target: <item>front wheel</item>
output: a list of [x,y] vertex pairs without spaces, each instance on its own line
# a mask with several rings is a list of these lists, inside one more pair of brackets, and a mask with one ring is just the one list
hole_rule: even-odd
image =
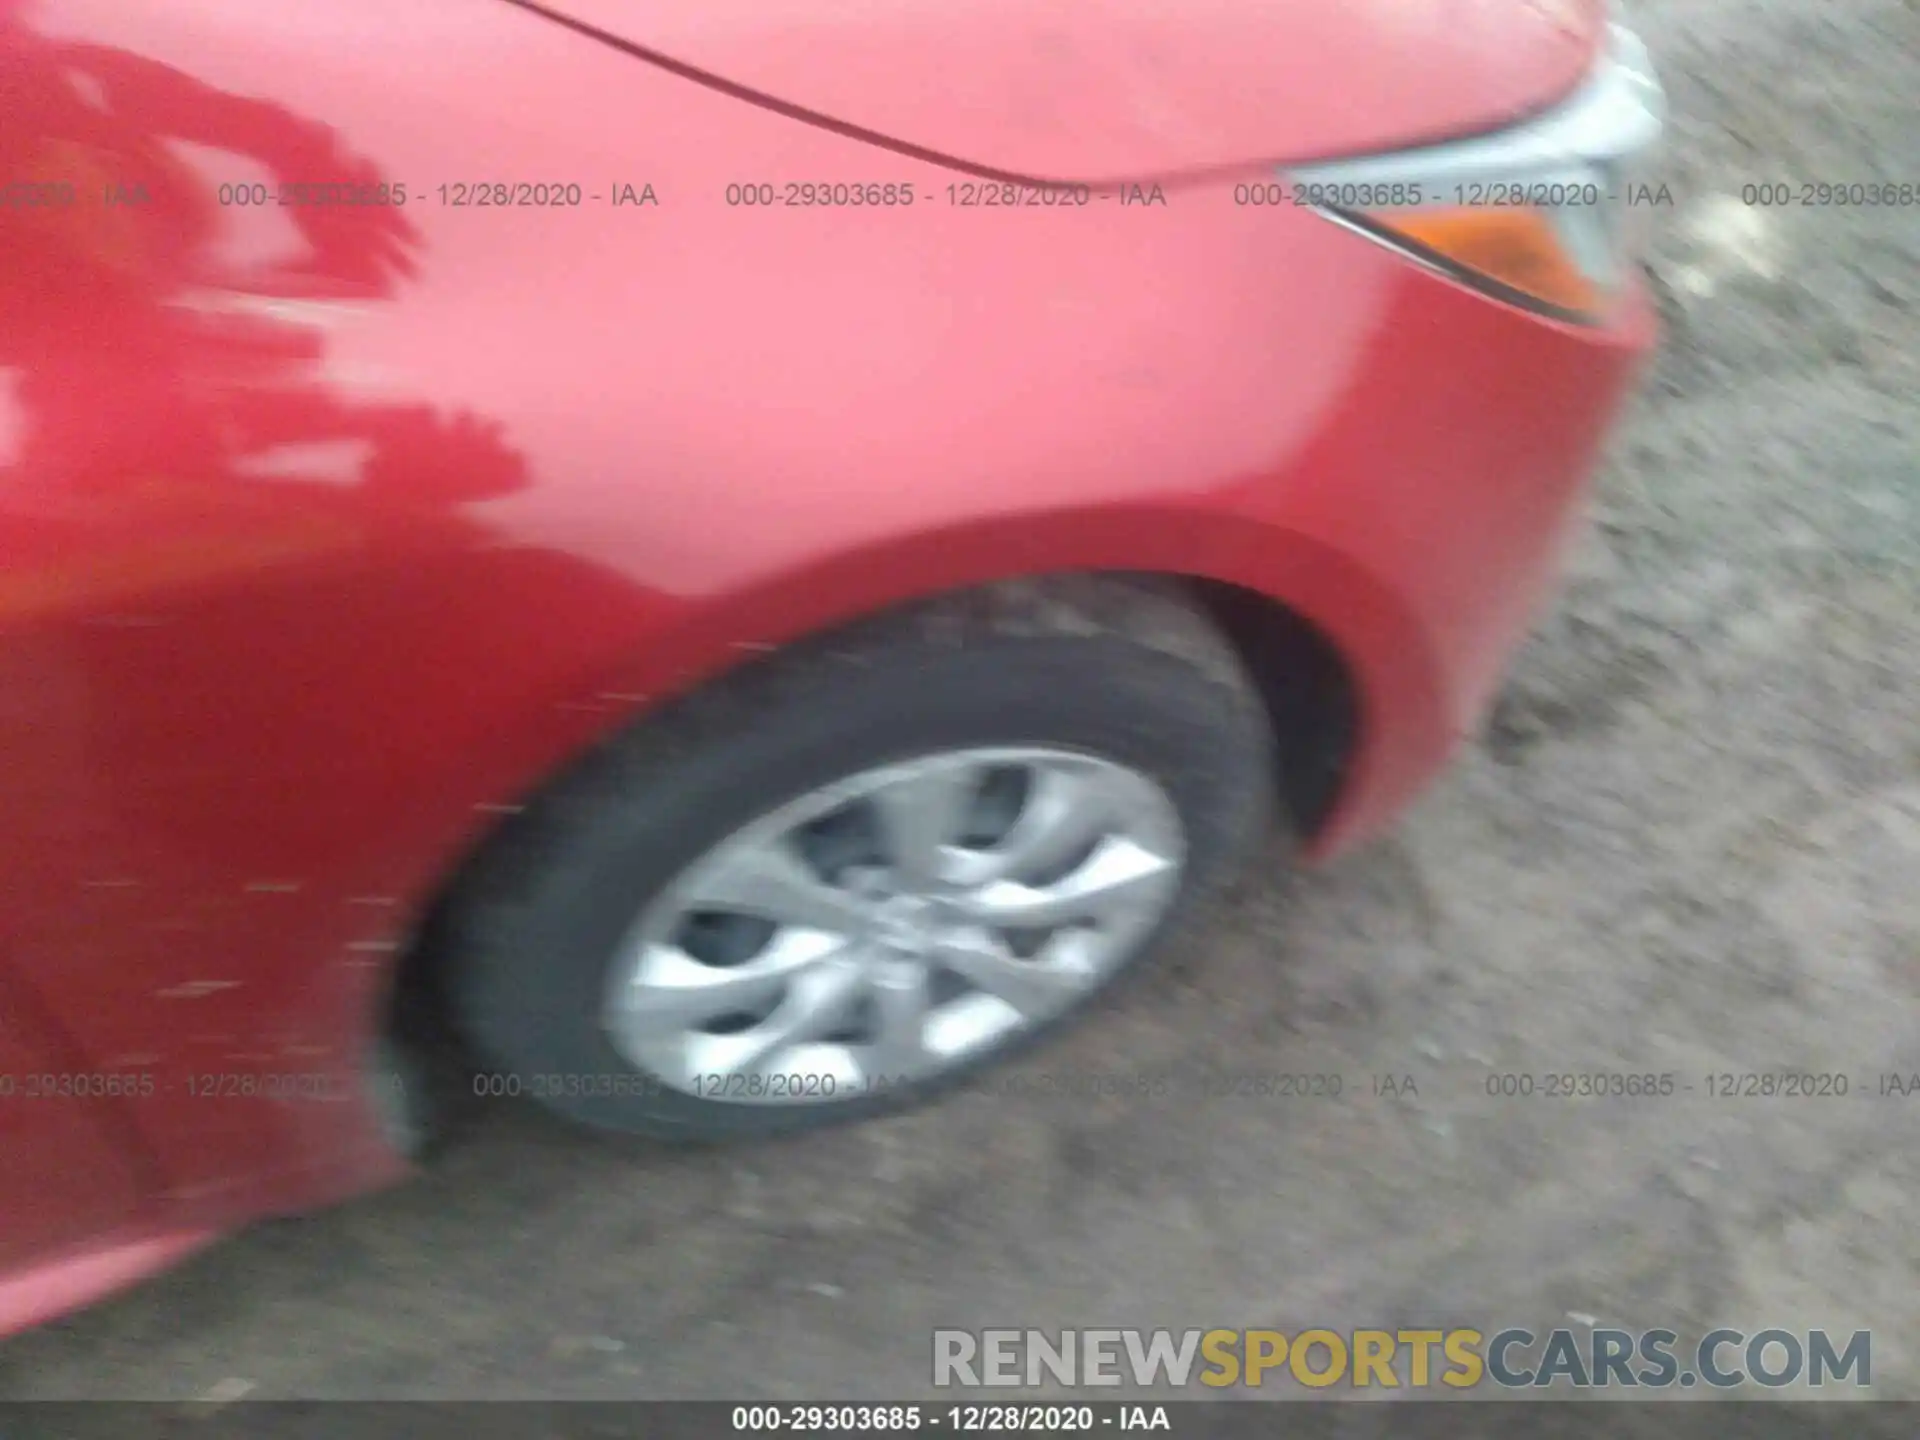
[[1061,1025],[1200,911],[1260,835],[1274,790],[1271,730],[1234,651],[1173,589],[1120,579],[1068,577],[952,596],[783,653],[638,726],[557,786],[485,861],[454,952],[453,995],[464,1029],[494,1070],[480,1081],[596,1125],[670,1138],[712,1139],[786,1132],[902,1107],[1024,1047]]

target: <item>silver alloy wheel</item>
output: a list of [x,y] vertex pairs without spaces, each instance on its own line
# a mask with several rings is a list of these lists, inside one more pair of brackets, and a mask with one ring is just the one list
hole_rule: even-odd
[[1186,841],[1176,809],[1160,785],[1135,770],[1082,753],[1055,749],[980,748],[942,753],[869,770],[808,794],[730,834],[669,884],[630,931],[610,972],[602,1022],[618,1051],[668,1086],[702,1098],[750,1103],[816,1103],[856,1098],[967,1063],[1059,1013],[1102,984],[1153,930],[1179,891]]

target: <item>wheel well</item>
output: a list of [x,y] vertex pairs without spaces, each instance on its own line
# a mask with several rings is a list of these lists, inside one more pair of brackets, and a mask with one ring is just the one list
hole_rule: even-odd
[[1358,692],[1351,672],[1339,650],[1318,628],[1282,603],[1257,592],[1210,580],[1191,580],[1188,587],[1235,646],[1256,683],[1272,723],[1280,753],[1281,801],[1302,838],[1313,835],[1325,821],[1340,793],[1359,732]]
[[[1326,818],[1341,789],[1358,731],[1357,693],[1351,672],[1337,648],[1316,627],[1280,602],[1258,592],[1212,580],[1181,578],[1179,582],[1234,647],[1255,683],[1273,727],[1279,754],[1280,802],[1299,836],[1310,837]],[[467,851],[424,906],[411,943],[405,947],[397,966],[385,1020],[385,1034],[435,1073],[440,1100],[432,1108],[450,1120],[467,1088],[453,1080],[472,1060],[450,1022],[443,981],[451,921],[474,878],[477,859],[500,843],[514,824],[510,818]]]

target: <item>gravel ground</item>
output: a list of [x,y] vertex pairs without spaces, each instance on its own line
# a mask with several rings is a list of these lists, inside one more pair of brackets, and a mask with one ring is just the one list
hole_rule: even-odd
[[[1879,1098],[1877,1077],[1920,1070],[1920,404],[1920,210],[1746,209],[1746,181],[1920,180],[1920,11],[1912,0],[1645,0],[1636,16],[1661,61],[1676,109],[1657,273],[1669,340],[1610,462],[1567,592],[1530,642],[1485,735],[1393,838],[1326,872],[1247,889],[1220,935],[1032,1064],[1033,1071],[1155,1069],[1190,1061],[1201,1036],[1210,1066],[1342,1075],[1343,1098],[1144,1101],[966,1096],[927,1112],[795,1144],[690,1156],[582,1138],[505,1107],[422,1183],[307,1221],[263,1227],[125,1298],[0,1351],[0,1396],[189,1396],[247,1381],[256,1396],[808,1397],[924,1393],[934,1325],[1563,1325],[1569,1313],[1623,1326],[1872,1328],[1877,1394],[1920,1397],[1920,1263],[1902,1215],[1920,1179],[1920,1099]],[[1606,1103],[1488,1096],[1494,1071],[1676,1071],[1695,1093]],[[1705,1074],[1785,1069],[1847,1074],[1848,1098],[1710,1100]],[[1376,1095],[1374,1076],[1411,1077],[1418,1094]]]

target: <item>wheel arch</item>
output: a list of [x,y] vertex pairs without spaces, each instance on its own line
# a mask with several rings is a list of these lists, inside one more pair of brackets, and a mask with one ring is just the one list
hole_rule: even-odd
[[[1179,593],[1225,638],[1248,672],[1265,709],[1280,754],[1278,807],[1309,846],[1341,799],[1361,739],[1358,676],[1332,637],[1302,613],[1268,592],[1216,576],[1172,570],[1092,569],[1002,577],[979,584],[943,587],[875,608],[857,609],[832,625],[806,632],[796,643],[831,649],[837,638],[865,624],[966,592],[1069,574],[1102,575]],[[619,719],[552,769],[515,805],[499,805],[414,906],[415,922],[398,950],[379,1031],[425,1065],[429,1101],[436,1110],[459,1109],[464,1097],[448,1088],[454,1072],[470,1064],[470,1051],[451,1023],[444,978],[460,913],[486,883],[487,858],[515,845],[520,812],[581,765],[612,737],[762,662],[773,645],[735,645],[727,662],[656,705]]]

